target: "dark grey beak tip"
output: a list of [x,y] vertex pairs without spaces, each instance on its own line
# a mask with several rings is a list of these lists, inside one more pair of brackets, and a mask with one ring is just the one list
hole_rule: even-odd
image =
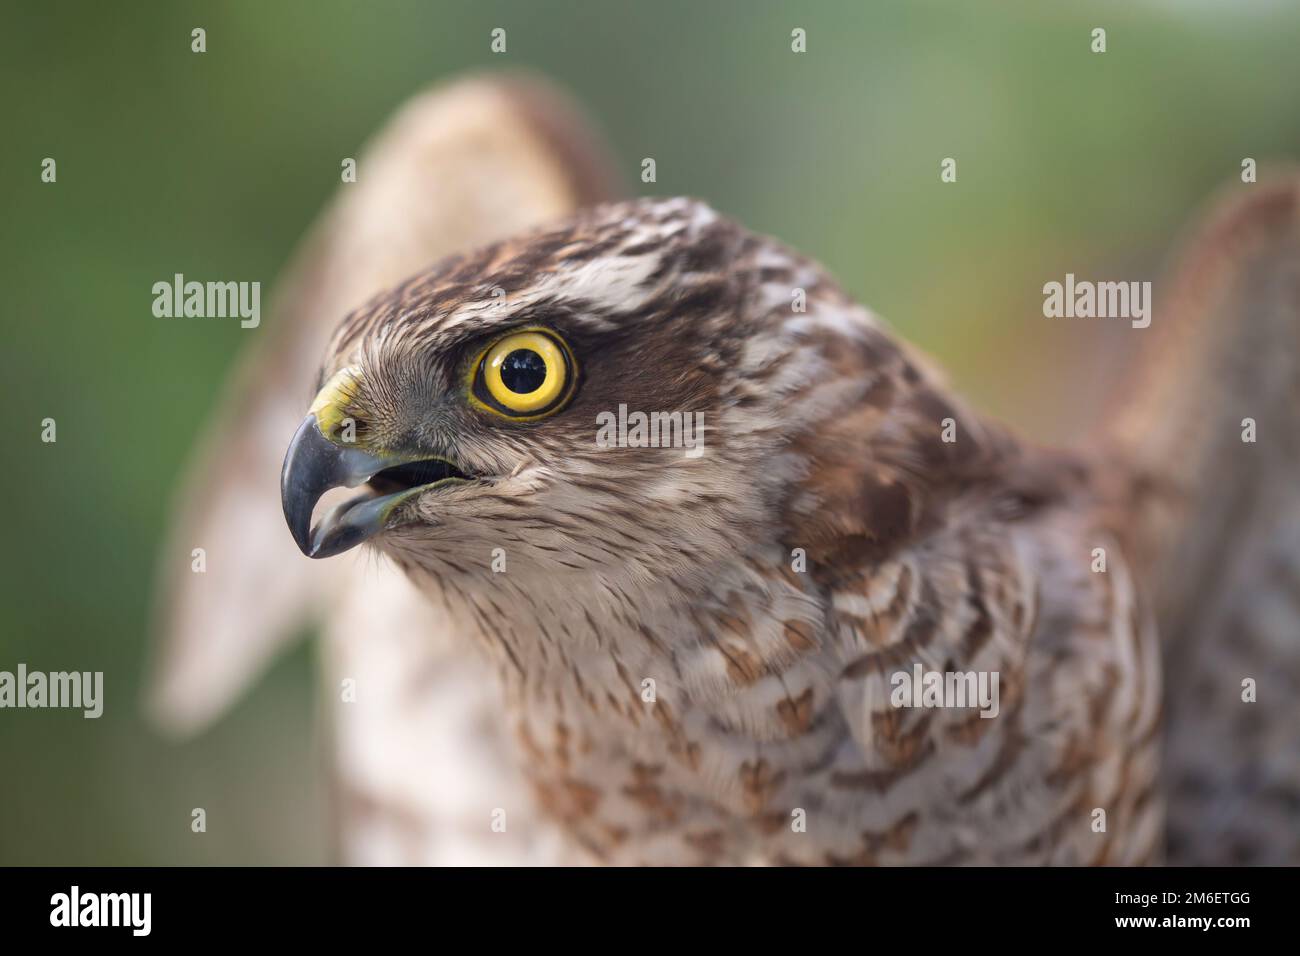
[[325,492],[341,483],[338,479],[338,449],[326,439],[320,429],[315,415],[309,415],[298,428],[291,441],[283,465],[281,479],[282,505],[287,524],[296,543],[304,555],[311,557],[325,557],[311,540],[311,521],[314,508]]
[[345,525],[332,529],[322,529],[315,537],[310,550],[303,552],[313,558],[326,558],[338,555],[360,544],[370,536],[365,529]]
[[312,529],[313,511],[323,495],[333,488],[358,486],[393,462],[356,448],[343,447],[328,440],[321,431],[316,415],[307,416],[294,434],[286,454],[281,475],[282,508],[290,531],[301,552],[311,558],[331,557],[356,546],[383,529],[384,510],[377,501],[362,507],[337,508],[323,518],[319,526]]

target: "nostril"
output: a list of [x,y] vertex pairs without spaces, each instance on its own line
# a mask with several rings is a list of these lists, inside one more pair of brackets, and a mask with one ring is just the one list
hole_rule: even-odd
[[367,430],[364,422],[349,416],[345,416],[332,423],[326,436],[332,442],[345,445],[354,445],[364,438]]

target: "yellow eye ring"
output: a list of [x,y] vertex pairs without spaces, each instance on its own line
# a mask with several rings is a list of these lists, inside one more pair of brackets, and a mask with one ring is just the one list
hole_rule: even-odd
[[531,420],[547,416],[559,410],[571,396],[575,377],[573,359],[566,345],[552,331],[541,329],[525,329],[507,335],[488,346],[473,365],[470,395],[477,405],[515,420]]

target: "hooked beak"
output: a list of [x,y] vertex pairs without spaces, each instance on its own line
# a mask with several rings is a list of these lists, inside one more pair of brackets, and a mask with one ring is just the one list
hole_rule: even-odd
[[[465,480],[465,476],[452,464],[441,459],[383,456],[331,442],[322,431],[316,413],[309,414],[296,431],[286,454],[281,477],[282,506],[290,531],[303,554],[316,559],[341,554],[385,529],[392,512],[400,503],[434,485]],[[338,487],[355,487],[375,479],[363,492],[335,507],[313,529],[311,522],[313,511],[324,493]]]

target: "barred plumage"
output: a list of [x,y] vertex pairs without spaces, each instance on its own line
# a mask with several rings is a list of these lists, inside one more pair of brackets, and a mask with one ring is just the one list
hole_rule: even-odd
[[[1284,858],[1296,848],[1260,838],[1287,825],[1252,823],[1251,809],[1286,813],[1295,740],[1264,756],[1244,717],[1225,717],[1241,675],[1275,663],[1295,680],[1295,635],[1294,442],[1281,441],[1252,469],[1224,467],[1225,431],[1244,402],[1276,431],[1296,426],[1296,187],[1287,183],[1234,213],[1205,242],[1226,261],[1209,293],[1197,281],[1158,325],[1174,327],[1176,348],[1157,348],[1127,414],[1109,414],[1097,441],[1076,451],[1038,448],[963,406],[931,366],[808,260],[686,198],[596,205],[556,219],[585,200],[537,173],[553,142],[523,137],[499,148],[514,191],[540,195],[493,238],[466,227],[476,246],[373,296],[337,326],[314,384],[349,375],[334,412],[356,424],[357,450],[380,462],[439,458],[465,478],[408,496],[367,533],[415,590],[382,565],[364,578],[352,563],[322,590],[347,596],[328,633],[330,678],[359,677],[371,691],[366,706],[336,712],[340,808],[348,858],[370,862],[867,863],[1137,863],[1161,860],[1167,787],[1161,778],[1162,712],[1200,715],[1171,728],[1177,858],[1215,859],[1214,839],[1238,859]],[[537,421],[505,422],[467,400],[477,355],[501,333],[529,326],[561,335],[576,359],[577,390],[561,412]],[[704,450],[600,446],[597,421],[619,409],[704,415]],[[981,716],[979,706],[907,707],[892,699],[898,674],[997,675],[997,716]],[[1186,655],[1173,660],[1178,683],[1161,691],[1161,643],[1204,651],[1228,624],[1246,629],[1211,707]],[[1266,387],[1224,359],[1223,331],[1198,314],[1208,299],[1224,317],[1242,303],[1242,340],[1275,356]],[[1233,504],[1261,494],[1284,520],[1275,528],[1259,515],[1233,529],[1205,518],[1216,504],[1204,478],[1227,470]],[[1193,727],[1239,792],[1264,791],[1265,802],[1231,804],[1179,727]],[[1214,580],[1204,567],[1226,549],[1261,577],[1250,589]],[[327,296],[337,315],[363,296]],[[393,252],[408,263],[426,238]],[[499,834],[488,823],[498,811],[511,823]],[[1273,696],[1270,720],[1288,709]]]

